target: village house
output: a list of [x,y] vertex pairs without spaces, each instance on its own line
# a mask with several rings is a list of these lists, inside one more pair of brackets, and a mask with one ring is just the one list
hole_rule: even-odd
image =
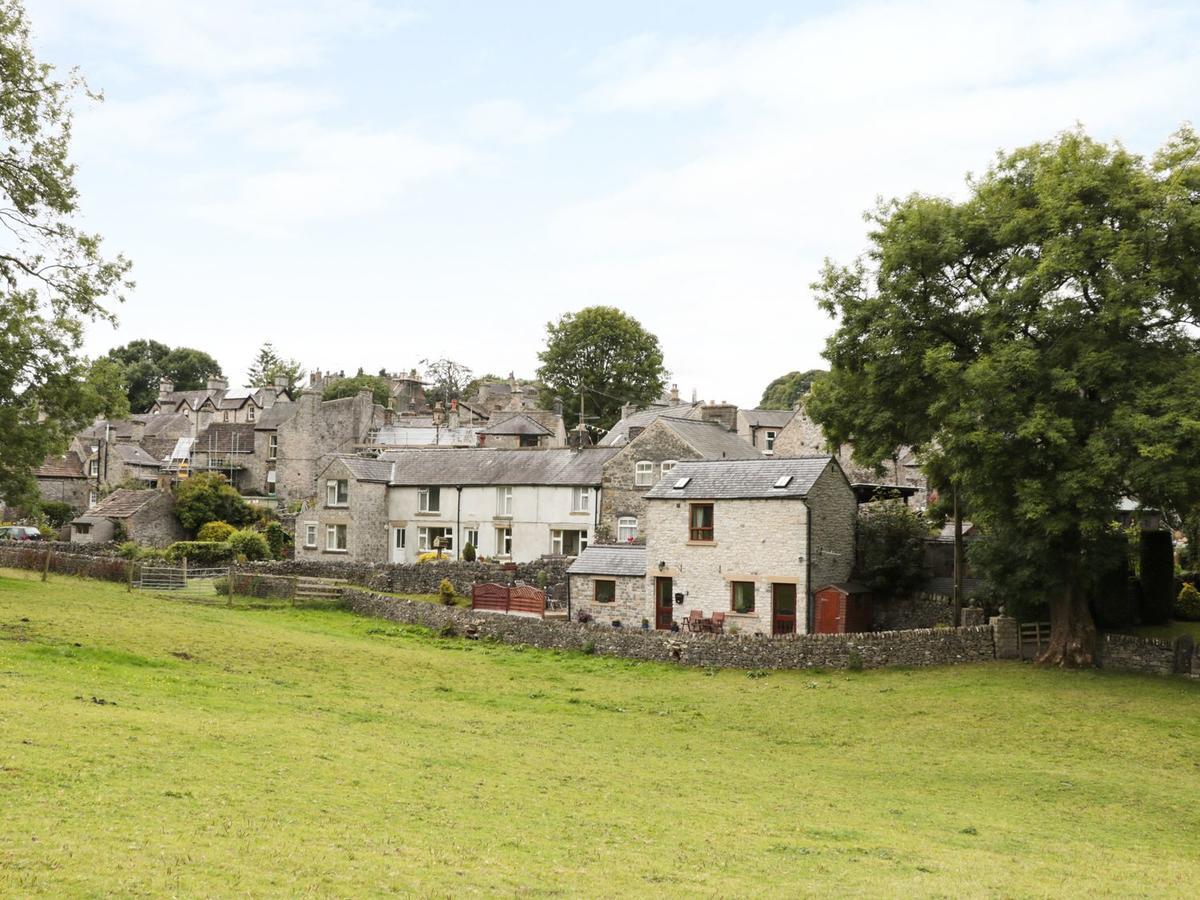
[[174,498],[169,491],[152,489],[137,490],[119,489],[104,498],[86,513],[71,522],[71,542],[90,544],[130,540],[146,546],[166,546],[187,536],[176,516]]
[[301,512],[297,520],[296,550],[297,558],[344,558],[375,562],[412,563],[423,553],[439,550],[456,559],[469,542],[479,555],[516,562],[532,561],[546,555],[576,556],[593,540],[599,504],[603,463],[616,451],[609,449],[470,449],[417,449],[388,452],[375,459],[337,457],[321,473],[322,494]]
[[680,461],[702,459],[741,459],[758,458],[761,454],[740,437],[716,421],[658,416],[645,426],[635,425],[629,427],[615,454],[604,464],[602,482],[601,526],[608,539],[621,543],[644,541],[646,524],[646,493],[657,482],[668,475]]
[[782,431],[795,414],[795,410],[759,409],[739,410],[737,414],[737,432],[746,441],[766,455],[772,454],[775,449],[775,442]]
[[60,456],[47,457],[35,472],[39,495],[43,501],[67,503],[75,513],[81,512],[98,498],[98,493],[86,476],[83,462],[74,450]]
[[591,547],[569,569],[572,609],[603,623],[615,618],[627,626],[639,626],[642,619],[659,630],[681,627],[694,610],[707,620],[720,613],[725,629],[757,634],[805,633],[811,631],[811,600],[815,589],[848,580],[854,563],[857,500],[837,461],[829,456],[807,458],[681,461],[647,492],[647,533],[644,562],[646,570],[639,603],[633,583],[638,557],[608,554],[609,547]]
[[214,376],[207,380],[206,388],[192,391],[176,391],[170,379],[164,378],[160,381],[158,396],[148,412],[153,415],[180,413],[193,422],[193,435],[197,435],[209,425],[215,422],[224,424],[253,423],[276,402],[292,400],[285,377],[277,378],[273,386],[256,389],[241,397],[229,394],[228,380],[222,376]]

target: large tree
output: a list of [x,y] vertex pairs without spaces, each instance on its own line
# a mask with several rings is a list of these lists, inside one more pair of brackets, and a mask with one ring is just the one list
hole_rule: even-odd
[[426,399],[431,404],[439,402],[448,407],[451,400],[467,400],[466,390],[472,380],[472,370],[465,365],[447,358],[434,360],[426,359],[421,360],[428,386],[425,392]]
[[1200,138],[1185,128],[1150,161],[1075,131],[1000,157],[961,202],[915,195],[877,208],[868,257],[846,267],[829,263],[815,288],[821,306],[841,320],[825,351],[833,371],[815,386],[807,407],[833,441],[852,442],[859,460],[876,464],[903,443],[916,446],[940,481],[957,486],[987,536],[972,551],[972,563],[1003,590],[1010,607],[1034,597],[1048,602],[1053,632],[1043,662],[1071,667],[1092,664],[1097,636],[1087,597],[1087,569],[1112,531],[1118,501],[1129,495],[1158,508],[1185,510],[1200,496],[1200,361],[1196,327],[1200,314]]
[[793,371],[774,379],[765,389],[758,408],[787,410],[795,408],[798,401],[808,394],[816,380],[827,374],[825,369],[812,369],[804,371]]
[[538,376],[543,385],[542,405],[549,408],[555,399],[561,401],[569,421],[577,425],[582,396],[585,422],[605,431],[619,419],[622,405],[626,403],[644,406],[663,395],[667,375],[658,339],[635,319],[613,306],[594,306],[563,315],[557,322],[547,323],[547,346],[539,355]]
[[271,342],[265,342],[260,348],[247,372],[248,386],[252,388],[273,387],[277,378],[285,378],[288,392],[294,393],[307,374],[297,360],[279,356]]
[[391,393],[389,380],[381,376],[364,375],[360,369],[358,374],[352,377],[339,379],[324,389],[322,399],[325,401],[352,397],[364,389],[371,391],[374,403],[387,407],[391,402]]
[[152,406],[158,395],[160,380],[165,377],[171,380],[176,390],[197,390],[203,388],[209,378],[222,375],[222,370],[218,362],[210,355],[202,351],[186,347],[173,348],[156,340],[138,339],[108,351],[107,357],[121,364],[124,370],[129,405],[133,412],[145,412]]
[[63,451],[70,434],[105,410],[100,392],[79,387],[87,384],[91,365],[78,354],[86,321],[113,321],[104,300],[121,301],[130,264],[121,256],[105,258],[99,236],[81,231],[74,224],[78,206],[74,167],[68,158],[72,100],[87,88],[75,73],[61,78],[51,66],[38,62],[30,46],[28,26],[20,0],[0,0],[0,217],[0,343],[0,495],[15,503],[29,497],[33,486],[32,469],[49,454]]

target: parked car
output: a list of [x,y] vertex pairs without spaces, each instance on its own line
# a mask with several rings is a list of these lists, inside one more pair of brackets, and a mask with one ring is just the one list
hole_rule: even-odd
[[5,526],[0,528],[0,540],[37,541],[43,540],[43,535],[37,527],[29,526]]

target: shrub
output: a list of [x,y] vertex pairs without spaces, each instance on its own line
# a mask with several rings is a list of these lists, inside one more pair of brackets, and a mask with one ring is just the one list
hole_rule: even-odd
[[262,533],[248,529],[244,529],[233,532],[230,536],[228,542],[236,555],[251,561],[268,559],[271,555],[267,540]]
[[444,638],[451,638],[459,636],[457,627],[453,621],[447,621],[439,630],[439,635]]
[[118,549],[118,555],[126,559],[135,560],[140,558],[142,549],[136,542],[128,541],[121,544]]
[[185,529],[194,532],[208,522],[222,521],[241,526],[255,520],[255,511],[227,481],[224,477],[216,473],[201,473],[181,482],[175,489],[176,515]]
[[1170,619],[1174,598],[1174,556],[1171,533],[1167,531],[1144,531],[1141,536],[1140,559],[1141,581],[1142,591],[1140,617],[1143,624],[1155,625],[1166,624]]
[[462,552],[462,559],[466,562],[475,562],[477,553],[475,547],[472,543],[468,542],[464,545]]
[[443,578],[439,585],[438,592],[442,603],[447,606],[451,606],[455,604],[456,594],[455,588],[451,581],[447,578]]
[[416,559],[416,563],[426,563],[443,561],[448,558],[444,556],[440,556],[437,551],[428,551],[418,555]]
[[232,561],[235,551],[229,542],[180,541],[173,544],[165,550],[165,558],[174,561],[178,561],[186,558],[190,562],[208,565],[216,565]]
[[847,668],[851,671],[859,672],[863,670],[864,666],[864,662],[861,653],[857,650],[851,650],[848,655]]
[[74,517],[74,512],[70,504],[60,501],[42,501],[41,506],[41,512],[53,527],[60,529],[69,523]]
[[898,597],[906,596],[919,588],[925,577],[924,564],[924,548],[929,529],[924,516],[912,510],[901,501],[889,500],[868,504],[859,518],[855,577],[881,596]]
[[588,640],[581,646],[581,652],[586,655],[594,655],[596,652],[596,645],[594,640]]
[[282,525],[275,519],[266,524],[263,532],[273,558],[280,559],[284,558],[288,547],[292,544],[292,540]]
[[1174,616],[1178,619],[1194,621],[1200,621],[1200,591],[1192,583],[1184,583],[1174,603]]
[[198,541],[211,542],[227,542],[232,534],[236,531],[235,527],[226,522],[220,521],[212,521],[203,525],[197,532],[196,537]]

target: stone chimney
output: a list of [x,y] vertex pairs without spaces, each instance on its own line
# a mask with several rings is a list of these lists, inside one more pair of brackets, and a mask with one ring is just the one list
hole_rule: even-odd
[[448,428],[457,430],[460,426],[460,416],[457,399],[451,399],[447,423]]
[[730,432],[737,430],[737,418],[738,406],[721,401],[720,403],[711,403],[704,405],[701,409],[701,418],[705,421],[716,422]]
[[212,376],[207,379],[207,389],[213,391],[228,390],[228,381],[226,377],[221,374],[216,376]]
[[432,414],[432,418],[434,426],[442,426],[444,419],[443,408],[442,403],[439,401],[434,404]]
[[680,396],[678,386],[677,384],[672,384],[669,393],[669,399],[672,405],[680,405]]
[[276,393],[279,394],[287,392],[289,385],[289,380],[287,376],[280,375],[282,376],[276,376],[273,383]]
[[129,443],[139,444],[144,439],[146,426],[146,422],[142,419],[133,418],[127,423],[129,427]]
[[174,385],[171,379],[164,377],[160,379],[158,398],[160,400],[165,400],[174,390]]
[[553,402],[553,411],[555,415],[561,418],[563,415],[563,401],[559,398],[555,398]]
[[627,419],[628,417],[636,411],[636,406],[631,403],[624,403],[621,408],[621,420]]

